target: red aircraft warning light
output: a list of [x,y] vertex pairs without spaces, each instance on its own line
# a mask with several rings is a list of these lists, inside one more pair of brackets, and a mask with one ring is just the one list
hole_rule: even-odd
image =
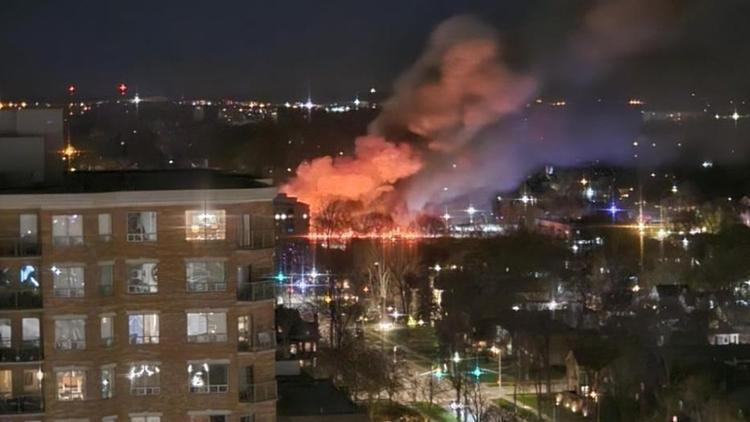
[[126,84],[124,83],[120,83],[118,86],[118,91],[121,93],[119,94],[124,96],[126,93],[128,88]]
[[76,91],[76,86],[72,84],[68,86],[67,90],[70,95],[74,94]]

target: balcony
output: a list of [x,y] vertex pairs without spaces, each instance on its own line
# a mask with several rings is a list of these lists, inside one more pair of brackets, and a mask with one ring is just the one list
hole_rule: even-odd
[[275,381],[255,384],[251,384],[241,387],[239,394],[239,401],[247,403],[255,403],[277,399],[277,385]]
[[133,345],[150,344],[159,344],[159,335],[143,335],[131,334],[129,337],[129,343]]
[[137,284],[132,282],[128,286],[128,294],[153,294],[158,293],[158,285],[154,284]]
[[0,289],[0,309],[33,309],[42,308],[42,298],[40,288],[32,288],[30,289]]
[[41,396],[36,396],[31,395],[27,396],[20,396],[9,398],[4,398],[0,399],[0,414],[6,415],[13,414],[36,413],[42,413],[44,410],[43,400]]
[[137,387],[135,386],[130,388],[130,394],[135,396],[158,395],[160,394],[160,387],[156,386],[145,386]]
[[226,283],[222,282],[188,282],[186,287],[188,292],[194,293],[211,292],[221,292],[226,291]]
[[41,247],[37,239],[33,238],[23,239],[25,238],[0,238],[0,256],[5,257],[22,257],[41,256]]
[[65,339],[59,339],[61,340],[56,340],[55,345],[55,349],[59,351],[85,350],[86,346],[85,340]]
[[137,232],[133,233],[127,233],[127,242],[155,242],[157,239],[157,233],[146,233]]
[[20,347],[11,347],[11,343],[10,340],[4,341],[0,344],[0,362],[34,362],[43,360],[42,351],[40,344],[40,340],[36,340],[24,340]]
[[198,387],[194,386],[190,386],[190,392],[193,393],[203,394],[216,393],[224,393],[228,392],[229,388],[228,384],[214,384],[212,385],[207,385]]
[[204,333],[206,334],[190,335],[187,337],[188,343],[206,343],[227,342],[227,333]]
[[53,236],[53,245],[56,246],[61,247],[76,246],[80,246],[84,245],[84,240],[83,236]]
[[84,297],[85,291],[84,287],[71,287],[59,288],[55,287],[53,290],[53,296],[61,298],[80,298]]
[[276,287],[274,281],[266,281],[262,282],[239,283],[237,293],[237,300],[242,301],[258,301],[274,299],[276,294]]
[[254,336],[238,341],[238,351],[243,352],[254,352],[266,350],[272,350],[276,348],[276,338],[274,330],[268,330],[256,332]]
[[249,250],[260,249],[273,248],[275,244],[275,235],[274,230],[261,230],[259,231],[253,231],[249,233],[240,233],[238,237],[239,240],[236,247],[241,250]]

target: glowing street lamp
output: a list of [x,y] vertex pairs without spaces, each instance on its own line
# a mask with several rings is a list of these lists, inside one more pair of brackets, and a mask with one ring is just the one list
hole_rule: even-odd
[[475,212],[476,214],[478,210],[470,204],[468,208],[465,210],[469,216],[470,222],[470,224],[473,224],[473,219]]
[[617,213],[622,211],[613,201],[609,208],[607,208],[607,212],[609,212],[613,220],[615,220]]
[[478,379],[481,377],[482,373],[482,372],[481,368],[477,365],[472,371],[471,373],[474,377]]

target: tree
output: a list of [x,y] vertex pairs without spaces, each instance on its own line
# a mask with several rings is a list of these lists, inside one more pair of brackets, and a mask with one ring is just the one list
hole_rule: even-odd
[[321,365],[327,368],[335,382],[346,387],[352,399],[357,402],[363,399],[367,402],[371,420],[375,409],[374,403],[383,395],[391,399],[400,391],[403,385],[403,378],[398,367],[388,355],[378,350],[366,347],[364,342],[347,337],[339,349],[321,349]]
[[395,245],[389,256],[386,264],[392,275],[392,280],[400,301],[401,312],[406,315],[411,315],[413,311],[410,308],[410,302],[411,290],[416,284],[416,276],[419,270],[419,262],[416,245],[411,243],[400,243]]

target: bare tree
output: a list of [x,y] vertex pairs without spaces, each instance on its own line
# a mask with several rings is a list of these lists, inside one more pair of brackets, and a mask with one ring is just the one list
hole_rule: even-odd
[[413,287],[413,281],[419,270],[419,256],[415,245],[408,243],[402,243],[394,247],[392,253],[388,254],[387,265],[392,275],[392,281],[400,302],[401,312],[406,315],[410,315],[413,310],[410,307],[411,288]]
[[488,422],[495,419],[492,419],[492,403],[482,391],[480,382],[476,382],[471,385],[467,385],[465,389],[465,407],[467,412],[472,415],[474,421],[479,422]]

